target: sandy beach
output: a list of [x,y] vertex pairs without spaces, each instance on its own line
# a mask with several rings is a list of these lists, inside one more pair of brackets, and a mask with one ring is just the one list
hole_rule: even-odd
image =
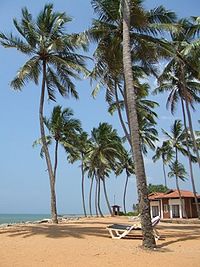
[[172,266],[181,267],[200,266],[200,224],[189,224],[159,223],[157,228],[161,235],[161,239],[157,241],[158,249],[155,251],[145,251],[140,248],[142,241],[141,231],[137,231],[134,235],[126,239],[116,240],[111,239],[106,228],[107,224],[118,223],[130,223],[127,218],[116,217],[112,218],[108,217],[106,218],[82,218],[76,221],[71,221],[57,225],[47,224],[32,224],[6,227],[0,230],[0,250],[1,254],[0,261],[0,267],[29,267],[33,266],[62,267],[66,266],[73,267],[102,267],[114,266],[119,267],[130,266],[143,267],[154,266],[170,267]]

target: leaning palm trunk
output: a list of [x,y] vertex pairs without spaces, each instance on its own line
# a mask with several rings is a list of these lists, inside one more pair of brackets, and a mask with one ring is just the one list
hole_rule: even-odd
[[45,135],[44,124],[43,113],[44,101],[45,91],[46,71],[46,63],[47,62],[43,61],[43,76],[41,93],[40,102],[39,114],[40,124],[41,138],[44,152],[48,170],[50,183],[51,199],[51,212],[52,222],[54,223],[58,223],[57,216],[56,202],[55,183],[55,177],[53,171],[50,157],[46,141]]
[[105,179],[106,178],[102,178],[104,193],[107,205],[109,211],[111,216],[113,216],[112,210],[109,202],[106,188]]
[[95,176],[96,185],[95,192],[95,204],[96,216],[98,217],[99,216],[98,209],[98,182]]
[[191,116],[190,112],[188,96],[187,95],[187,91],[185,79],[184,70],[183,65],[181,65],[180,72],[181,70],[180,75],[181,75],[180,77],[182,81],[182,86],[184,99],[185,101],[186,109],[188,120],[190,132],[190,134],[192,138],[194,149],[195,152],[197,157],[199,167],[200,169],[200,158],[198,149],[194,133],[193,128]]
[[100,188],[101,190],[100,185],[100,180],[98,176],[96,180],[97,184],[97,189],[98,187],[97,192],[97,204],[98,210],[100,214],[101,217],[104,217],[102,211],[101,212],[100,201],[100,194],[101,196],[100,192]]
[[128,175],[126,175],[125,185],[124,188],[123,201],[124,212],[126,215],[126,196],[128,181]]
[[90,187],[89,196],[89,206],[90,216],[92,216],[92,190],[93,186],[94,176],[92,176],[91,179]]
[[194,147],[194,150],[196,154],[198,162],[199,167],[200,169],[200,158],[198,149],[194,133],[193,129],[191,116],[188,102],[187,97],[185,100],[186,105],[186,109],[187,113],[189,126],[190,132],[192,139]]
[[143,236],[143,246],[147,248],[152,249],[156,246],[153,231],[151,220],[150,211],[150,206],[149,204],[147,186],[145,172],[143,159],[141,150],[139,132],[139,128],[137,116],[136,105],[136,98],[133,84],[132,65],[131,59],[130,38],[129,32],[130,26],[130,0],[124,0],[123,3],[123,60],[125,80],[126,85],[127,103],[130,132],[131,136],[131,140],[132,150],[134,154],[134,159],[136,171],[137,188],[138,192],[139,204],[141,215],[141,221]]
[[[181,205],[181,210],[182,216],[183,218],[183,211],[185,211],[186,218],[188,218],[187,215],[184,205],[183,200],[181,196],[180,188],[179,187],[178,178],[177,174],[175,175],[176,181],[176,185],[180,201]],[[178,152],[177,147],[175,152],[176,154],[176,162],[178,162]]]
[[55,151],[55,155],[54,170],[54,178],[56,181],[56,176],[58,161],[58,142],[56,139]]
[[188,129],[186,123],[186,117],[184,104],[183,99],[181,99],[182,109],[184,125],[186,134],[186,144],[188,156],[189,163],[190,175],[192,184],[193,192],[195,200],[195,203],[198,217],[200,220],[200,208],[198,202],[198,200],[196,192],[196,188],[194,180],[194,176],[193,172],[191,156],[190,152],[189,143],[189,138]]
[[82,192],[82,202],[83,206],[84,216],[87,217],[86,209],[85,204],[84,188],[84,177],[85,179],[84,174],[84,168],[83,163],[82,161],[81,168],[82,180],[81,184]]

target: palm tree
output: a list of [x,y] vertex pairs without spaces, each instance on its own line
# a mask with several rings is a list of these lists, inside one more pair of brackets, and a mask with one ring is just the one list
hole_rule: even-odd
[[164,178],[164,182],[166,189],[167,187],[167,177],[165,167],[165,165],[169,164],[172,160],[174,156],[174,152],[171,148],[170,143],[167,141],[163,141],[162,145],[160,148],[159,145],[156,149],[155,154],[152,159],[153,159],[154,162],[160,159],[161,157],[162,161],[163,169]]
[[[88,173],[88,178],[90,178],[90,183],[89,198],[89,208],[90,216],[92,216],[92,192],[94,180],[95,174],[95,170],[90,169],[89,164],[88,166],[88,162],[87,161],[85,168],[86,171],[87,169]],[[98,218],[98,213],[97,204],[96,206],[97,202],[95,201],[96,214]]]
[[[82,179],[81,178],[82,197],[83,209],[85,217],[87,217],[86,207],[85,203],[84,182],[86,165],[87,159],[87,155],[89,151],[91,144],[91,143],[86,132],[82,131],[81,131],[79,135],[76,136],[73,141],[73,146],[66,148],[66,150],[68,153],[68,160],[72,163],[79,160],[81,161],[81,173]],[[90,214],[91,212],[91,205],[90,207]]]
[[[54,140],[55,142],[54,157],[54,169],[53,167],[54,180],[56,183],[56,175],[58,163],[58,152],[59,144],[66,148],[72,148],[73,144],[73,141],[81,130],[81,124],[79,120],[73,118],[73,112],[70,108],[66,108],[62,110],[62,107],[58,105],[54,107],[52,112],[50,118],[48,118],[44,117],[44,124],[48,130],[49,131],[49,135],[45,136],[47,145],[48,146],[52,144]],[[42,146],[40,155],[43,159],[44,151],[43,145],[42,143],[42,139],[40,138],[34,142],[33,146],[35,146],[39,144]]]
[[[124,79],[122,59],[122,18],[119,13],[120,5],[120,0],[114,0],[110,1],[102,0],[93,0],[92,3],[95,12],[98,16],[98,20],[94,20],[88,35],[99,44],[94,54],[96,62],[94,70],[92,71],[91,78],[100,80],[99,81],[98,85],[93,92],[93,96],[96,96],[100,86],[106,86],[106,100],[110,105],[114,103],[119,116],[120,121],[126,137],[130,144],[130,128],[127,129],[125,121],[129,120],[126,107],[125,105],[125,113],[122,115],[120,96],[122,97],[122,101],[126,103],[126,96],[124,88]],[[131,45],[135,48],[131,50],[132,54],[134,82],[135,89],[140,87],[139,78],[144,78],[144,75],[156,74],[156,70],[153,66],[157,61],[158,55],[163,53],[160,48],[160,40],[155,38],[156,34],[161,31],[161,27],[165,25],[165,29],[169,27],[171,22],[175,19],[174,13],[167,11],[162,7],[156,8],[148,12],[146,12],[140,8],[141,1],[139,1],[134,5],[132,15],[134,18],[131,22]],[[154,37],[150,34],[154,32]],[[137,92],[141,92],[141,87]],[[156,48],[156,42],[159,44]]]
[[[183,130],[183,126],[180,120],[175,120],[175,121],[171,128],[171,134],[170,134],[163,130],[163,132],[166,136],[168,139],[169,145],[173,148],[175,153],[175,158],[177,162],[178,160],[178,152],[179,152],[184,156],[185,156],[189,157],[189,161],[192,165],[192,161],[195,162],[197,161],[197,158],[192,155],[188,149],[189,145],[187,141],[188,137],[188,131]],[[196,191],[195,185],[196,184],[192,183],[193,190],[197,212],[199,219],[200,212]],[[191,169],[191,164],[190,166],[190,171]]]
[[[138,131],[138,120],[135,125],[135,129],[132,128],[134,121],[130,121],[137,116],[135,103],[130,103],[130,96],[128,92],[132,91],[136,91],[137,83],[137,79],[132,78],[127,85],[127,77],[125,77],[125,86],[123,86],[124,80],[124,75],[128,69],[124,72],[122,57],[127,60],[122,51],[122,42],[129,45],[129,50],[124,49],[124,44],[123,47],[124,51],[128,51],[129,59],[129,71],[127,76],[133,75],[133,62],[146,69],[146,72],[156,73],[152,63],[157,62],[158,56],[161,52],[161,41],[155,38],[156,33],[161,32],[161,26],[157,25],[162,21],[165,25],[165,29],[170,28],[170,24],[175,18],[174,13],[167,12],[161,7],[149,12],[145,12],[141,6],[142,1],[136,1],[132,2],[130,16],[126,16],[122,17],[119,11],[120,6],[129,7],[130,2],[118,0],[93,0],[92,3],[95,11],[99,16],[99,20],[94,21],[91,35],[94,40],[98,41],[98,46],[96,53],[98,59],[96,66],[95,76],[100,77],[100,82],[108,88],[106,96],[109,97],[114,94],[118,103],[117,90],[121,93],[125,103],[125,107],[129,129],[130,136],[136,135],[134,130]],[[137,177],[138,175],[137,171],[142,170],[138,178],[144,188],[138,188],[139,200],[142,194],[143,203],[146,203],[146,207],[140,207],[147,213],[142,215],[142,223],[144,232],[144,240],[143,245],[151,248],[155,246],[155,242],[152,231],[149,207],[143,162],[140,155],[138,160],[136,170]],[[118,112],[120,120],[126,136],[133,148],[133,143],[126,129],[118,106]],[[139,147],[134,147],[134,153],[140,153],[140,146],[139,131],[138,133],[137,142]],[[136,92],[133,92],[134,98],[133,102],[136,102]],[[130,117],[132,114],[131,109],[135,109],[134,116]],[[134,48],[130,51],[130,45]],[[159,46],[154,45],[157,42]],[[122,25],[129,26],[126,28]],[[128,13],[123,12],[124,15]]]
[[44,119],[43,112],[44,108],[45,94],[47,90],[49,100],[55,100],[55,90],[58,90],[61,95],[64,96],[72,95],[73,97],[78,98],[77,92],[71,78],[78,78],[78,73],[86,71],[84,64],[84,57],[76,53],[76,49],[82,48],[86,48],[86,43],[84,38],[82,38],[77,34],[66,34],[64,30],[64,25],[72,19],[64,13],[54,12],[52,4],[46,4],[35,20],[26,8],[22,8],[22,17],[21,21],[13,20],[16,29],[20,36],[8,35],[0,32],[0,41],[3,46],[7,48],[15,48],[30,58],[20,69],[11,84],[12,87],[16,90],[21,90],[29,81],[33,81],[37,86],[39,83],[39,78],[41,73],[41,81],[42,79],[39,112],[40,130],[42,143],[49,175],[51,196],[51,214],[53,223],[57,223],[56,197],[55,190],[55,179],[50,156],[45,136]]
[[[66,108],[62,110],[62,107],[58,105],[54,107],[51,115],[50,118],[48,118],[44,117],[44,124],[48,130],[50,134],[46,136],[46,141],[48,145],[52,144],[53,139],[55,142],[54,163],[54,177],[56,181],[56,174],[58,162],[58,147],[59,143],[63,146],[65,147],[72,148],[72,143],[81,129],[81,124],[79,120],[73,118],[73,112],[70,108]],[[38,144],[42,145],[42,140],[40,139],[34,142],[33,146],[37,145]],[[43,157],[44,151],[43,147],[42,147],[40,155]]]
[[[172,149],[174,150],[174,153],[172,151],[172,160],[175,154],[175,157],[176,159],[179,151],[183,156],[188,156],[188,153],[186,147],[186,133],[184,129],[183,130],[183,125],[181,121],[181,120],[176,119],[178,120],[175,120],[172,126],[171,125],[170,133],[169,133],[163,129],[162,130],[163,133],[167,139],[165,142],[165,145],[169,152],[171,148]],[[193,161],[196,162],[196,157],[195,157],[192,155],[190,155]]]
[[123,171],[125,171],[126,175],[124,190],[123,197],[123,202],[124,212],[126,215],[126,195],[128,183],[129,177],[133,174],[135,174],[134,168],[134,164],[132,160],[132,158],[126,150],[124,150],[124,151],[119,162],[116,164],[116,168],[115,173],[117,176],[121,174],[122,174]]
[[[158,106],[158,103],[154,101],[147,99],[147,97],[149,93],[149,86],[146,84],[138,84],[138,86],[136,90],[136,103],[137,113],[139,125],[139,131],[141,143],[141,146],[143,154],[146,155],[149,148],[153,150],[155,150],[155,142],[158,141],[158,133],[155,127],[156,123],[157,114],[154,112],[154,108]],[[124,100],[119,100],[118,98],[117,102],[114,102],[110,101],[109,104],[109,111],[111,115],[117,110],[120,115],[118,116],[122,116],[122,111],[124,110],[125,106]],[[125,123],[124,118],[123,121],[123,127],[126,139],[127,139],[130,145],[130,130],[128,126],[127,128],[128,123]]]
[[[196,61],[196,57],[191,58],[193,54],[190,48],[193,43],[194,33],[190,31],[193,26],[190,21],[185,19],[178,22],[182,28],[178,33],[171,33],[172,38],[171,45],[173,48],[174,53],[172,54],[170,60],[164,69],[158,80],[159,84],[159,87],[155,89],[154,93],[163,92],[170,92],[167,101],[167,108],[171,108],[171,113],[174,114],[178,101],[180,100],[182,108],[183,117],[185,128],[187,130],[186,119],[186,114],[188,119],[189,126],[191,137],[194,143],[194,149],[196,153],[200,167],[199,155],[194,134],[191,116],[190,107],[194,108],[194,103],[200,102],[200,82],[195,79],[193,69],[199,67],[195,65]],[[191,69],[192,64],[195,66]],[[185,115],[185,108],[187,110]],[[190,62],[193,61],[193,63]]]
[[100,196],[100,184],[102,181],[103,185],[104,193],[109,212],[112,216],[112,211],[110,205],[107,194],[105,181],[111,171],[114,170],[116,164],[116,160],[120,158],[123,148],[121,138],[118,136],[117,131],[112,128],[112,126],[106,123],[100,123],[98,128],[93,128],[91,135],[91,140],[92,144],[90,150],[88,154],[88,159],[90,167],[93,171],[96,179],[98,190],[98,200]]
[[[172,178],[175,177],[176,179],[176,185],[179,196],[180,201],[181,205],[182,215],[183,217],[183,212],[184,208],[183,199],[182,200],[179,184],[179,179],[183,181],[185,181],[187,177],[187,173],[183,165],[176,160],[169,165],[169,166],[171,170],[168,174],[168,177]],[[186,211],[185,209],[185,214],[187,218],[187,216]]]
[[153,235],[153,231],[151,222],[150,211],[150,206],[149,204],[147,187],[145,171],[143,159],[141,149],[139,131],[139,125],[137,116],[136,101],[136,97],[134,88],[134,84],[132,72],[131,50],[130,31],[130,8],[131,8],[129,0],[125,0],[122,2],[123,6],[123,62],[125,79],[126,89],[126,96],[128,114],[128,118],[130,130],[132,150],[135,163],[135,169],[137,182],[140,211],[141,211],[141,219],[143,234],[144,235],[143,244],[144,247],[153,248],[155,247],[155,240]]
[[[159,78],[160,87],[156,88],[155,93],[162,92],[170,92],[167,101],[167,107],[171,107],[171,112],[174,113],[177,104],[180,99],[181,104],[184,124],[186,135],[186,139],[189,164],[190,170],[190,174],[193,190],[195,197],[195,201],[197,209],[198,216],[200,219],[200,210],[198,205],[193,171],[192,164],[192,159],[190,158],[189,135],[190,135],[193,141],[193,145],[197,158],[198,163],[200,168],[200,160],[199,153],[193,128],[190,108],[192,107],[194,110],[194,103],[200,101],[200,84],[197,75],[199,67],[197,57],[198,59],[198,44],[199,40],[198,36],[199,32],[199,23],[197,18],[191,18],[190,21],[186,19],[178,21],[182,28],[182,30],[175,34],[176,33],[171,34],[172,38],[171,47],[172,45],[171,59],[163,71],[163,72]],[[186,113],[189,125],[189,132],[188,130],[186,118]]]

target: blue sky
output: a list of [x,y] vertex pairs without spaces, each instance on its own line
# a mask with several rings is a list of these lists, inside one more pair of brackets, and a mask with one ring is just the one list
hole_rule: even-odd
[[[0,98],[1,130],[0,134],[1,146],[0,181],[0,213],[49,213],[49,180],[44,160],[40,159],[39,154],[39,148],[32,149],[32,142],[39,137],[39,127],[38,112],[40,88],[30,83],[20,92],[16,92],[11,89],[9,83],[15,75],[19,67],[27,60],[17,51],[0,47]],[[104,101],[104,93],[102,89],[96,100],[92,99],[91,94],[92,89],[88,80],[75,83],[80,96],[80,101],[75,101],[72,99],[62,99],[59,95],[56,102],[64,107],[71,107],[74,111],[75,117],[81,120],[84,129],[89,132],[101,122],[105,121],[111,123],[114,127],[118,129],[119,134],[123,134],[118,122],[118,118],[114,116],[112,118],[107,112],[107,106]],[[82,213],[81,195],[81,180],[79,164],[69,165],[66,160],[65,155],[61,148],[56,188],[57,194],[57,199],[58,213]],[[68,32],[79,32],[88,28],[94,15],[89,0],[56,0],[50,2],[54,3],[55,10],[64,11],[72,17],[73,21],[67,25]],[[26,6],[35,16],[42,8],[47,1],[14,0],[0,0],[0,30],[4,32],[15,31],[11,20],[15,17],[20,18],[21,8]],[[200,5],[199,0],[184,1],[184,6],[181,0],[173,1],[171,0],[161,1],[146,0],[145,7],[150,8],[163,4],[166,8],[176,11],[179,17],[187,17],[191,15],[199,15]],[[111,205],[115,199],[116,204],[122,205],[122,194],[125,175],[116,178],[112,176],[108,179],[107,184]],[[162,183],[163,179],[161,164],[159,163],[153,164],[151,160],[152,153],[150,153],[145,160],[146,171],[149,182],[157,184]],[[168,130],[174,118],[170,114],[165,108],[165,97],[159,96],[154,98],[160,102],[160,107],[158,109],[160,127]],[[129,182],[127,201],[128,210],[131,210],[131,205],[137,201],[135,178],[133,177]],[[46,101],[45,108],[45,113],[47,116],[55,104],[47,101]],[[181,188],[192,189],[189,181],[186,183],[181,183]],[[200,115],[197,110],[193,117],[195,122]],[[200,179],[197,179],[197,190],[200,192]],[[171,188],[175,187],[174,181],[168,181]],[[86,177],[86,188],[89,188],[89,182]],[[104,202],[104,211],[107,212]],[[177,110],[176,116],[178,117],[179,111]],[[197,167],[195,173],[197,178]],[[94,48],[92,47],[90,54]]]

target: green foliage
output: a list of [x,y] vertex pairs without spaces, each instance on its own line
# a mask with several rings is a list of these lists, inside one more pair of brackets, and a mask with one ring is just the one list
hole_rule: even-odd
[[177,161],[172,162],[169,166],[171,171],[168,174],[169,177],[171,178],[176,177],[183,181],[185,181],[187,179],[188,175],[185,169],[183,164],[182,164]]
[[46,4],[35,20],[26,8],[22,8],[22,18],[19,22],[17,19],[12,20],[18,33],[18,35],[0,33],[0,43],[6,48],[14,48],[26,55],[30,56],[29,60],[18,70],[16,77],[12,80],[11,85],[15,90],[21,90],[28,82],[32,81],[38,86],[40,73],[41,74],[45,75],[45,83],[48,94],[50,100],[56,101],[55,93],[57,89],[62,96],[72,96],[78,99],[78,94],[72,79],[79,79],[79,74],[81,73],[88,74],[85,64],[86,57],[76,53],[75,50],[82,49],[86,50],[87,42],[87,38],[82,34],[67,34],[65,31],[65,25],[72,20],[65,13],[53,12],[53,4]]
[[119,216],[138,216],[139,212],[138,211],[130,212],[125,213],[121,211],[119,214]]
[[170,189],[165,186],[161,184],[157,185],[149,184],[148,187],[148,194],[155,192],[159,192],[164,193],[168,191]]

